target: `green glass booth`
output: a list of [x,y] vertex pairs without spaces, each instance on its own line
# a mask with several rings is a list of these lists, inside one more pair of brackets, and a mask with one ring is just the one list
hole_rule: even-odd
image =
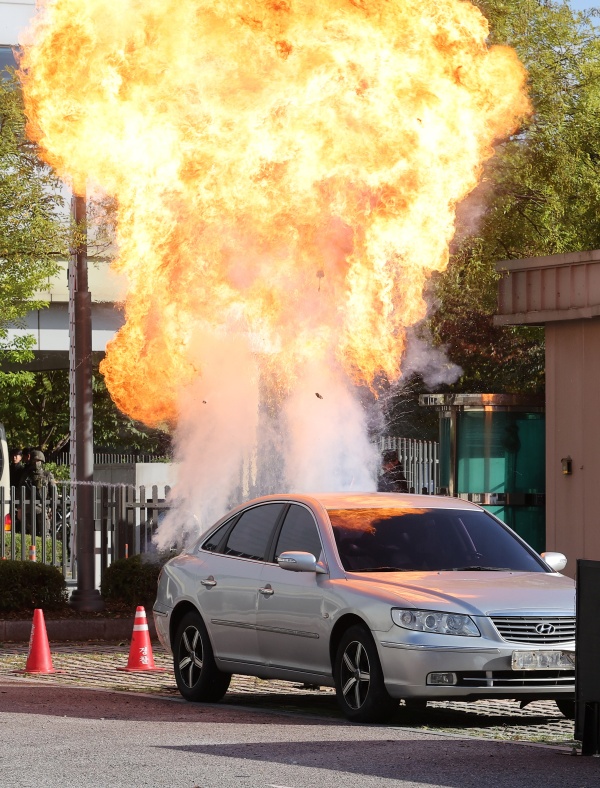
[[505,522],[539,552],[545,550],[545,418],[543,401],[517,395],[461,394],[436,394],[420,396],[420,405],[437,408],[440,416],[440,473],[439,492],[480,504]]

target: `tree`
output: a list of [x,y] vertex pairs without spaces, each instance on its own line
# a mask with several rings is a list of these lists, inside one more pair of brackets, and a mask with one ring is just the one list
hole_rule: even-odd
[[[14,78],[0,79],[0,341],[7,338],[6,328],[8,324],[17,322],[30,310],[39,306],[35,299],[36,293],[47,285],[48,278],[56,273],[59,261],[68,254],[68,231],[61,214],[63,203],[58,179],[38,158],[36,146],[28,140],[25,134],[25,119],[21,94]],[[9,342],[8,350],[26,350],[23,346],[11,347]]]
[[[498,276],[495,263],[502,260],[600,248],[600,30],[597,11],[575,13],[567,4],[537,0],[480,0],[479,5],[491,24],[490,42],[512,45],[528,68],[534,114],[524,128],[501,146],[486,168],[484,181],[459,212],[457,240],[448,270],[432,281],[431,293],[439,307],[428,323],[437,343],[446,346],[450,360],[462,366],[464,373],[453,390],[503,392],[543,391],[544,347],[541,327],[494,327]],[[475,208],[480,213],[484,212],[477,230],[468,229],[467,220]]]
[[[64,370],[33,372],[20,365],[32,360],[34,339],[27,336],[9,340],[7,327],[20,321],[28,311],[44,307],[43,291],[69,253],[69,241],[76,245],[80,229],[72,226],[61,193],[62,185],[50,169],[40,160],[36,146],[25,136],[26,123],[20,89],[13,75],[4,72],[0,84],[0,369],[0,421],[4,422],[9,443],[19,446],[39,446],[50,456],[64,448],[69,441],[69,395],[68,372]],[[119,413],[109,396],[103,379],[95,368],[94,382],[95,445],[165,454],[169,445],[169,437],[158,431],[148,430]],[[97,199],[90,202],[89,220],[92,236],[92,254],[100,256],[109,252],[113,240],[114,204],[108,199]]]
[[[8,443],[17,446],[39,446],[50,457],[67,448],[69,439],[69,390],[68,371],[63,369],[44,372],[29,372],[20,374],[20,385],[5,388],[0,395],[0,420],[5,424]],[[150,430],[120,413],[112,401],[96,365],[93,372],[94,420],[94,437],[96,446],[166,455],[170,449],[170,437],[159,430]]]
[[[56,272],[60,260],[67,252],[67,236],[65,224],[61,219],[62,200],[59,181],[38,157],[36,147],[25,136],[25,120],[21,93],[13,75],[3,72],[0,76],[0,366],[18,364],[32,359],[33,336],[8,340],[7,325],[18,323],[27,312],[42,305],[35,295],[47,285],[48,278]],[[0,372],[0,398],[4,401],[22,390],[32,382],[32,373],[25,371]]]

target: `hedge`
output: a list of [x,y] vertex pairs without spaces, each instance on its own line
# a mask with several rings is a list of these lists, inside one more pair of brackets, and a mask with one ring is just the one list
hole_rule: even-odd
[[151,607],[156,599],[158,576],[163,562],[152,562],[144,560],[139,554],[126,559],[119,559],[113,563],[105,570],[101,585],[101,594],[106,601],[133,605],[142,605],[146,607]]
[[30,561],[22,561],[2,560],[0,564],[0,612],[29,611],[39,608],[46,610],[56,610],[62,608],[68,599],[64,579],[61,572],[53,566]]

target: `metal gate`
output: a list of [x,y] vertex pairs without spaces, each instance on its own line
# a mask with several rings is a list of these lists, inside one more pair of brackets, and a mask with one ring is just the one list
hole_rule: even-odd
[[[65,579],[74,580],[78,576],[75,549],[75,535],[71,519],[75,485],[68,482],[58,482],[47,490],[41,488],[39,497],[32,497],[26,487],[10,488],[9,498],[4,488],[0,486],[0,512],[6,512],[3,524],[3,537],[0,541],[0,559],[31,560],[53,565],[60,569]],[[170,488],[154,486],[150,488],[94,483],[94,519],[96,563],[96,575],[99,580],[106,568],[115,560],[150,551],[152,536],[161,518],[168,509],[167,499]]]
[[397,451],[410,492],[415,493],[436,494],[439,490],[439,446],[437,442],[403,438],[392,436],[384,436],[379,439],[379,445],[380,451],[393,450]]

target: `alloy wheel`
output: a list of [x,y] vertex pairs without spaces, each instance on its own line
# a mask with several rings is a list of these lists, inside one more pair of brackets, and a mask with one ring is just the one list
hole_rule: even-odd
[[182,679],[185,685],[190,688],[194,687],[201,675],[203,664],[203,653],[202,638],[198,629],[193,626],[188,626],[183,632],[180,643],[180,652],[179,671]]
[[358,641],[353,641],[348,644],[343,654],[341,668],[341,688],[345,701],[351,709],[358,710],[364,704],[368,694],[371,680],[369,659],[363,644]]

